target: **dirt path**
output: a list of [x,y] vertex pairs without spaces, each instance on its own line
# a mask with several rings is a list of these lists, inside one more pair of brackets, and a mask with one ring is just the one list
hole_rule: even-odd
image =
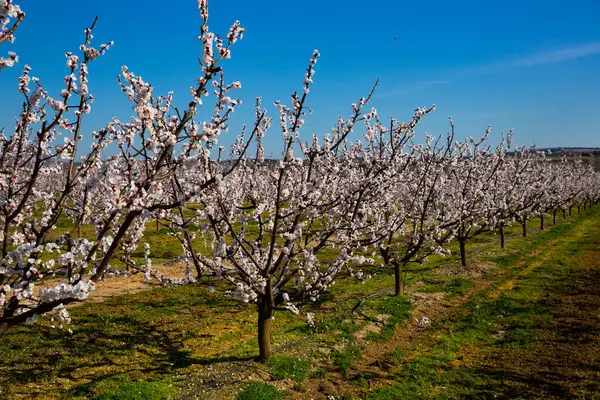
[[[440,321],[445,320],[458,311],[460,307],[469,301],[476,295],[495,285],[504,278],[505,274],[497,274],[494,279],[483,280],[482,275],[488,270],[475,265],[469,270],[463,270],[462,274],[476,279],[474,287],[468,291],[465,296],[456,296],[450,299],[445,299],[444,293],[410,293],[409,295],[415,307],[412,313],[413,318],[409,319],[404,326],[396,330],[392,339],[384,343],[372,343],[363,350],[363,357],[357,369],[363,371],[374,373],[374,368],[382,356],[399,348],[406,348],[412,343],[416,343],[425,331],[418,321],[421,317],[425,316],[431,321]],[[557,241],[548,241],[548,242],[525,255],[514,265],[515,269],[523,267],[526,260],[535,257],[536,261],[529,264],[525,267],[523,272],[529,272],[534,270],[553,255],[555,251],[553,247]],[[500,293],[511,289],[516,285],[516,277],[501,284],[490,294],[490,298],[498,298]],[[453,276],[460,276],[458,273]]]
[[[144,273],[138,272],[131,275],[111,276],[107,276],[95,284],[95,289],[91,292],[89,297],[86,301],[70,303],[67,307],[71,308],[80,306],[89,302],[102,302],[111,298],[125,294],[131,294],[152,289],[152,288],[160,285],[155,279],[148,283],[144,283]],[[184,277],[185,266],[180,263],[168,265],[164,264],[159,264],[153,267],[154,270],[167,276],[172,277]],[[56,278],[45,281],[37,286],[37,290],[44,288],[54,287],[64,280]]]

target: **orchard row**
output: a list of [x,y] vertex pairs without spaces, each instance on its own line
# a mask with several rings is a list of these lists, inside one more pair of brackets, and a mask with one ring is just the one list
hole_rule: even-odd
[[[504,228],[521,223],[525,236],[527,220],[540,217],[542,229],[545,217],[600,201],[600,175],[583,164],[552,159],[530,147],[514,147],[512,131],[500,137],[497,145],[489,144],[490,127],[481,138],[457,140],[452,119],[448,135],[427,138],[419,145],[414,127],[436,107],[417,109],[409,122],[383,121],[368,104],[375,91],[351,105],[347,118],[340,118],[329,134],[307,138],[301,134],[305,117],[310,113],[306,103],[319,54],[315,50],[306,69],[301,91],[293,93],[289,106],[276,101],[277,117],[272,119],[257,98],[255,120],[238,136],[227,152],[217,141],[228,129],[228,119],[241,102],[231,96],[242,84],[226,81],[221,63],[230,57],[232,47],[245,32],[237,21],[223,38],[208,31],[208,1],[200,0],[201,32],[200,72],[184,108],[175,107],[172,94],[155,96],[152,86],[124,66],[118,82],[133,108],[133,115],[127,122],[115,119],[93,133],[82,127],[94,99],[88,89],[89,65],[109,50],[113,42],[92,46],[94,23],[85,32],[79,54],[67,53],[63,91],[54,98],[26,65],[17,83],[24,100],[14,127],[0,137],[0,335],[17,324],[34,323],[41,315],[58,313],[58,327],[66,329],[70,319],[65,304],[86,299],[98,281],[108,274],[115,257],[145,274],[147,280],[156,279],[165,284],[193,284],[208,276],[225,281],[231,289],[227,292],[244,302],[257,304],[259,359],[267,359],[272,354],[270,331],[277,310],[301,313],[302,305],[317,299],[341,276],[369,279],[360,269],[367,264],[390,269],[396,275],[395,294],[404,292],[407,263],[421,262],[433,254],[449,254],[448,242],[458,240],[462,265],[466,266],[466,247],[470,239],[484,232],[497,231],[504,247]],[[145,228],[152,220],[166,228],[181,243],[181,261],[189,266],[185,277],[166,277],[151,269],[152,248],[143,241]],[[26,15],[10,1],[0,1],[1,30],[0,43],[11,39]],[[281,140],[281,159],[265,160],[263,142]],[[196,117],[200,106],[212,103],[212,116],[205,121]],[[13,66],[19,59],[14,53],[0,60],[0,68]],[[146,262],[137,265],[132,255],[143,246]],[[63,278],[59,285],[37,289],[36,283]],[[92,236],[77,235],[79,227],[94,227]]]

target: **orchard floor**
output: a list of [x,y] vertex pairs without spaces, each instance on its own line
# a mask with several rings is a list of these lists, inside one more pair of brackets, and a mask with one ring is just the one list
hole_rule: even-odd
[[373,393],[370,397],[375,399],[430,398],[526,399],[600,399],[600,222],[597,216],[582,222],[547,246],[542,246],[533,258],[524,260],[522,270],[476,295],[456,313],[432,327],[419,344],[408,347],[393,372],[396,383]]
[[[124,294],[111,279],[110,290],[98,299],[73,308],[73,335],[62,334],[43,321],[37,327],[18,327],[0,339],[0,399],[160,399],[236,399],[275,399],[281,394],[287,399],[446,399],[458,398],[495,399],[600,399],[600,207],[593,208],[539,231],[537,219],[530,223],[528,238],[521,238],[519,226],[507,232],[507,249],[500,250],[495,235],[481,236],[468,245],[469,266],[461,269],[454,257],[432,258],[428,263],[413,270],[407,296],[397,299],[385,292],[392,284],[393,276],[379,271],[362,285],[342,278],[328,297],[306,309],[317,314],[317,334],[310,333],[302,317],[280,312],[276,316],[273,335],[274,346],[281,349],[266,365],[250,361],[256,352],[254,307],[232,301],[219,290],[212,294],[207,288],[216,282],[203,281],[199,286],[146,289],[124,285]],[[432,324],[416,322],[425,315]]]

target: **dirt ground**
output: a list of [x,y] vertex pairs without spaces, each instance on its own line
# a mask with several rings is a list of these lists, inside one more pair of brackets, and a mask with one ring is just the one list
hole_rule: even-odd
[[568,280],[563,285],[545,293],[542,303],[551,313],[551,323],[537,327],[535,339],[526,345],[511,349],[496,350],[485,355],[477,365],[471,365],[478,373],[495,376],[501,379],[501,385],[487,389],[502,394],[496,398],[585,399],[600,399],[600,247],[598,251],[584,253],[581,262],[582,267],[574,270]]

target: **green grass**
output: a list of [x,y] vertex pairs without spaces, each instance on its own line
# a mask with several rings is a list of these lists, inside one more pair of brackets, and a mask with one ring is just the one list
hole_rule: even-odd
[[289,356],[277,355],[270,358],[266,364],[269,371],[274,378],[279,379],[289,378],[296,382],[303,382],[308,376],[310,372],[310,363],[305,360]]
[[427,398],[425,393],[422,387],[417,384],[406,384],[404,385],[394,385],[378,389],[371,395],[370,400],[417,400]]
[[374,310],[369,313],[373,315],[373,319],[377,319],[377,315],[385,316],[387,317],[385,325],[381,327],[381,332],[377,333],[371,332],[366,338],[373,341],[385,341],[391,338],[398,324],[399,324],[407,320],[410,316],[410,312],[413,308],[407,296],[397,296],[387,295],[376,299],[367,301],[365,305],[368,310]]
[[94,397],[94,400],[166,400],[172,398],[173,390],[172,388],[166,385],[158,383],[140,382],[128,382],[130,383],[125,383],[117,388],[105,391]]
[[425,293],[448,293],[449,297],[452,297],[453,295],[464,296],[468,290],[474,287],[474,282],[468,279],[459,277],[457,278],[431,275],[423,280],[427,284],[418,291]]
[[388,372],[395,368],[399,366],[401,362],[406,358],[404,352],[397,348],[392,351],[388,353],[386,353],[381,356],[375,361],[375,365],[383,371]]
[[97,382],[91,382],[79,385],[69,392],[69,398],[81,398],[79,397],[92,398],[95,400],[168,400],[177,398],[176,391],[172,384],[165,382],[150,382],[138,381],[132,382],[129,376],[123,374],[119,374]]
[[237,400],[278,400],[283,398],[285,394],[272,385],[267,383],[259,382],[253,382],[248,384],[244,390],[237,395]]
[[361,356],[361,351],[358,347],[354,346],[349,346],[340,351],[337,351],[332,354],[333,363],[338,367],[343,376],[347,379],[349,375],[350,370],[354,367],[356,362]]

